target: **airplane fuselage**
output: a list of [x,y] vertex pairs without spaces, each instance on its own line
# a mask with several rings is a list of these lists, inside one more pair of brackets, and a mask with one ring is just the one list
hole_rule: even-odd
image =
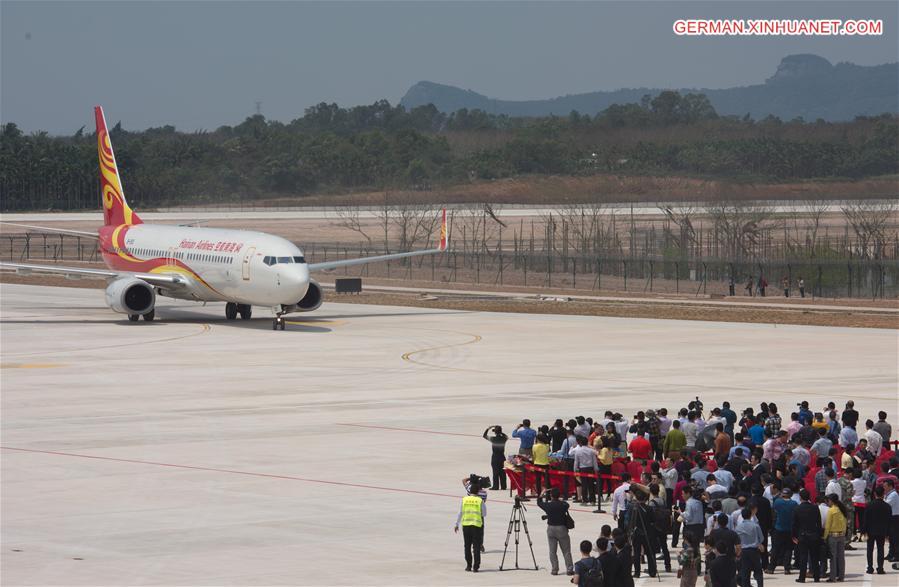
[[162,295],[199,301],[222,301],[269,307],[293,305],[303,298],[309,286],[309,272],[301,249],[286,239],[262,232],[200,227],[138,224],[101,227],[99,233],[101,254],[107,266],[117,271],[165,274],[178,274],[186,280],[188,287],[169,290],[157,288]]

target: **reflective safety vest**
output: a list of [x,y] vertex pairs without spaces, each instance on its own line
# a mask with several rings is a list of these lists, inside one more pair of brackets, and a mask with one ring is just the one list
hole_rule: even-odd
[[481,498],[476,496],[467,496],[463,498],[462,505],[462,515],[461,526],[472,526],[483,527],[483,518],[481,514],[481,509],[483,501]]

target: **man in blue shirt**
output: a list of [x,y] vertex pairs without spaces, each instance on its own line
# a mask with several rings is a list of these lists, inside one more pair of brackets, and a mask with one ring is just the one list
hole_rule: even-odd
[[737,421],[737,414],[732,410],[728,401],[723,402],[720,414],[725,420],[725,431],[733,440],[734,436],[734,426]]
[[705,527],[705,519],[704,514],[705,506],[703,502],[699,499],[702,494],[702,489],[694,489],[684,488],[683,493],[684,497],[687,498],[682,516],[684,528],[683,533],[684,540],[689,542],[693,547],[695,552],[699,552],[699,546],[703,538]]
[[799,422],[804,425],[810,425],[813,420],[814,415],[809,408],[809,404],[806,400],[800,403],[800,408],[798,412]]
[[764,550],[765,539],[757,522],[752,519],[752,510],[747,507],[742,510],[741,519],[738,523],[735,530],[740,540],[741,552],[740,556],[739,585],[749,585],[749,575],[753,574],[757,587],[763,587],[763,569],[760,552]]
[[520,443],[519,454],[530,457],[532,456],[532,450],[537,434],[535,430],[530,427],[531,423],[529,419],[524,419],[521,424],[519,424],[513,432],[512,437],[520,439]]
[[762,423],[762,419],[758,418],[753,426],[750,427],[748,431],[754,445],[759,446],[763,444],[765,440],[764,433],[765,428]]
[[773,573],[778,563],[782,561],[786,574],[791,574],[793,544],[792,537],[793,513],[798,504],[792,499],[792,492],[790,488],[784,488],[779,496],[774,499],[773,510],[775,516],[772,537],[772,555],[769,563],[768,572]]
[[713,474],[719,484],[723,486],[729,491],[734,482],[734,477],[732,473],[728,470],[723,468],[718,468]]
[[709,475],[714,473],[711,458],[705,462],[704,465],[691,474],[691,479],[696,487],[704,490],[707,486],[707,479]]

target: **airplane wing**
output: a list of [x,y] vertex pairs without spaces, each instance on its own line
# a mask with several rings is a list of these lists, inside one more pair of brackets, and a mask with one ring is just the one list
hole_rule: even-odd
[[178,275],[172,275],[148,273],[124,272],[102,269],[79,268],[16,263],[0,262],[0,270],[12,270],[21,275],[29,275],[33,273],[42,273],[62,275],[70,279],[86,278],[111,279],[122,277],[131,277],[139,279],[155,286],[171,286],[187,285],[186,279]]
[[397,259],[441,253],[447,250],[448,242],[448,237],[446,209],[443,209],[439,243],[437,248],[423,250],[351,259],[324,262],[320,263],[312,263],[307,266],[310,271],[327,270],[337,268],[392,260]]
[[16,223],[4,221],[0,221],[0,224],[19,227],[32,229],[47,232],[88,238],[99,239],[99,235],[95,232],[81,231],[68,229],[52,228],[48,227]]

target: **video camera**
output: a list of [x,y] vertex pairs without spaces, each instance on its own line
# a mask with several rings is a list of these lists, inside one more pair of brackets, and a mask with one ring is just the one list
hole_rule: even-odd
[[703,402],[696,395],[695,400],[689,402],[688,407],[691,411],[695,411],[699,413],[702,413],[704,406]]
[[480,476],[476,474],[471,474],[469,477],[469,481],[471,484],[471,488],[470,490],[474,493],[481,489],[489,489],[492,485],[491,479],[487,477]]

